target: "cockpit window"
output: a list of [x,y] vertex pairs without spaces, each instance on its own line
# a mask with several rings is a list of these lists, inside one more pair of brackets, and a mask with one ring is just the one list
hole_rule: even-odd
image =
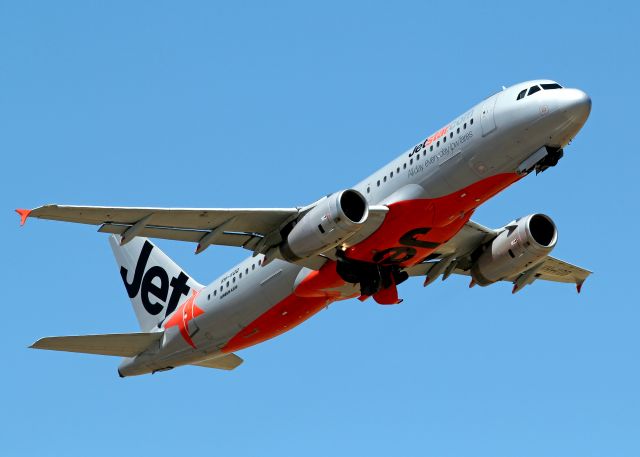
[[519,94],[518,93],[517,100],[519,100],[525,97],[527,90],[528,89],[526,89],[522,90]]
[[529,90],[528,95],[531,95],[541,90],[539,86],[535,85],[537,86],[532,86]]
[[541,84],[541,87],[545,90],[557,89],[561,89],[562,87],[562,86],[556,83],[549,83],[547,84]]

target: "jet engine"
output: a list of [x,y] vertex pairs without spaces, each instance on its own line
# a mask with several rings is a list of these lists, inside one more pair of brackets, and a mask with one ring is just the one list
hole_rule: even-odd
[[280,247],[280,251],[284,260],[295,261],[309,257],[336,246],[361,229],[368,217],[368,204],[364,196],[356,190],[349,189],[329,195],[322,199],[293,226]]
[[556,226],[548,216],[541,214],[534,214],[519,219],[506,226],[502,232],[488,244],[472,266],[471,271],[473,280],[481,286],[485,286],[508,277],[524,272],[538,263],[553,250],[556,244],[558,236]]

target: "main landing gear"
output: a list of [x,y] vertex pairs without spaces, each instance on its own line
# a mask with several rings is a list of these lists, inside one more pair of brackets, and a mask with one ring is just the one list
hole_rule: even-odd
[[360,300],[364,300],[371,295],[378,304],[397,304],[403,301],[398,298],[397,285],[407,280],[409,275],[397,265],[383,265],[349,259],[345,257],[343,251],[337,251],[337,263],[336,270],[339,276],[346,282],[354,284],[359,284],[361,295]]

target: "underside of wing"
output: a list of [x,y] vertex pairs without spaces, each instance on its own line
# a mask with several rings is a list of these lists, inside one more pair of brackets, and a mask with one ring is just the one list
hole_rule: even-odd
[[[316,217],[321,211],[315,207],[316,203],[303,208],[250,208],[246,209],[228,208],[153,208],[46,205],[30,210],[16,210],[20,215],[22,225],[29,217],[52,220],[97,225],[100,232],[120,235],[120,244],[124,245],[137,236],[197,243],[196,254],[201,252],[211,245],[237,246],[251,251],[255,254],[265,254],[265,263],[281,256],[279,248],[285,241],[284,237],[311,211]],[[313,251],[311,255],[284,259],[314,269],[319,269],[328,258],[334,258],[335,244],[347,241],[352,245],[372,234],[382,223],[388,210],[385,206],[373,206],[366,207],[365,214],[369,215],[355,230],[334,242]],[[308,224],[311,228],[310,238],[316,237],[316,225]],[[326,203],[329,197],[318,200]],[[328,233],[333,233],[333,228],[327,228]],[[321,234],[326,235],[323,226]]]
[[[572,283],[578,285],[582,284],[592,272],[564,261],[548,256],[541,262],[540,267],[535,274],[535,278],[553,282]],[[438,265],[440,261],[429,261],[411,267],[406,270],[410,276],[428,276]],[[470,270],[455,266],[451,273],[461,275],[470,276]],[[521,274],[514,274],[501,279],[504,281],[515,282]]]
[[44,219],[96,225],[100,226],[99,231],[129,236],[142,236],[175,240],[198,242],[206,235],[219,228],[215,238],[211,237],[212,244],[235,246],[243,246],[252,239],[259,238],[276,229],[298,214],[299,210],[295,208],[218,209],[200,208],[151,208],[46,205],[31,210],[26,216]]
[[[489,245],[495,241],[499,240],[498,236],[505,232],[516,230],[518,221],[497,230],[490,229],[470,220],[458,234],[438,249],[427,261],[409,268],[405,271],[411,276],[425,276],[425,285],[430,284],[440,276],[444,280],[452,274],[457,274],[475,277],[472,273],[472,269],[483,251],[489,249]],[[514,293],[537,280],[542,280],[575,284],[579,293],[584,282],[591,273],[585,269],[547,255],[543,256],[526,264],[520,269],[513,270],[492,281],[508,281],[514,284],[513,291]],[[516,263],[520,259],[509,249],[509,256],[507,260]],[[477,283],[473,278],[470,287]]]
[[[535,275],[538,279],[556,282],[571,283],[581,285],[592,272],[564,261],[548,256],[542,263],[539,269],[536,271]],[[504,280],[515,282],[519,275],[512,275]]]

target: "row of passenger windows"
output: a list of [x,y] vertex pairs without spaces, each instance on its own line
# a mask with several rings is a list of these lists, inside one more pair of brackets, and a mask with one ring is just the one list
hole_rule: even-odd
[[[231,280],[226,280],[226,284],[220,284],[219,291],[222,293],[225,287],[228,288],[233,284],[236,283],[236,277],[234,274]],[[262,260],[260,260],[256,263],[253,263],[249,269],[249,267],[245,268],[244,273],[245,276],[249,274],[251,268],[251,271],[255,270],[257,264],[259,267],[262,263]],[[212,295],[216,298],[218,290],[215,289],[214,289],[213,293],[208,294],[208,300],[210,300]],[[238,275],[238,279],[242,279],[243,273],[241,270]]]
[[[443,146],[447,141],[447,135],[445,135],[435,143],[435,148],[440,147],[442,141]],[[382,178],[382,183],[386,183],[388,179],[392,179],[394,176],[394,171],[393,170],[387,175]],[[467,123],[465,122],[462,127],[458,127],[456,130],[456,134],[460,134],[461,130],[467,130]],[[416,161],[420,159],[421,157],[421,152],[418,152],[415,156]],[[449,134],[449,138],[451,139],[454,137],[454,133],[452,130]],[[431,144],[429,148],[430,152],[434,151],[434,144]],[[395,173],[399,175],[401,168],[397,167],[395,170]],[[377,180],[376,184],[377,188],[381,186],[381,180]],[[471,118],[469,121],[469,125],[473,125],[475,119]],[[413,165],[414,161],[413,156],[409,161],[409,165]],[[405,162],[402,167],[403,170],[407,168],[407,162]],[[371,192],[370,185],[367,188],[367,193]],[[422,155],[426,157],[426,151],[423,151]]]
[[517,96],[517,100],[523,99],[525,96],[529,96],[541,90],[545,90],[560,89],[563,87],[556,83],[544,83],[546,84],[535,85],[527,89],[522,90]]

